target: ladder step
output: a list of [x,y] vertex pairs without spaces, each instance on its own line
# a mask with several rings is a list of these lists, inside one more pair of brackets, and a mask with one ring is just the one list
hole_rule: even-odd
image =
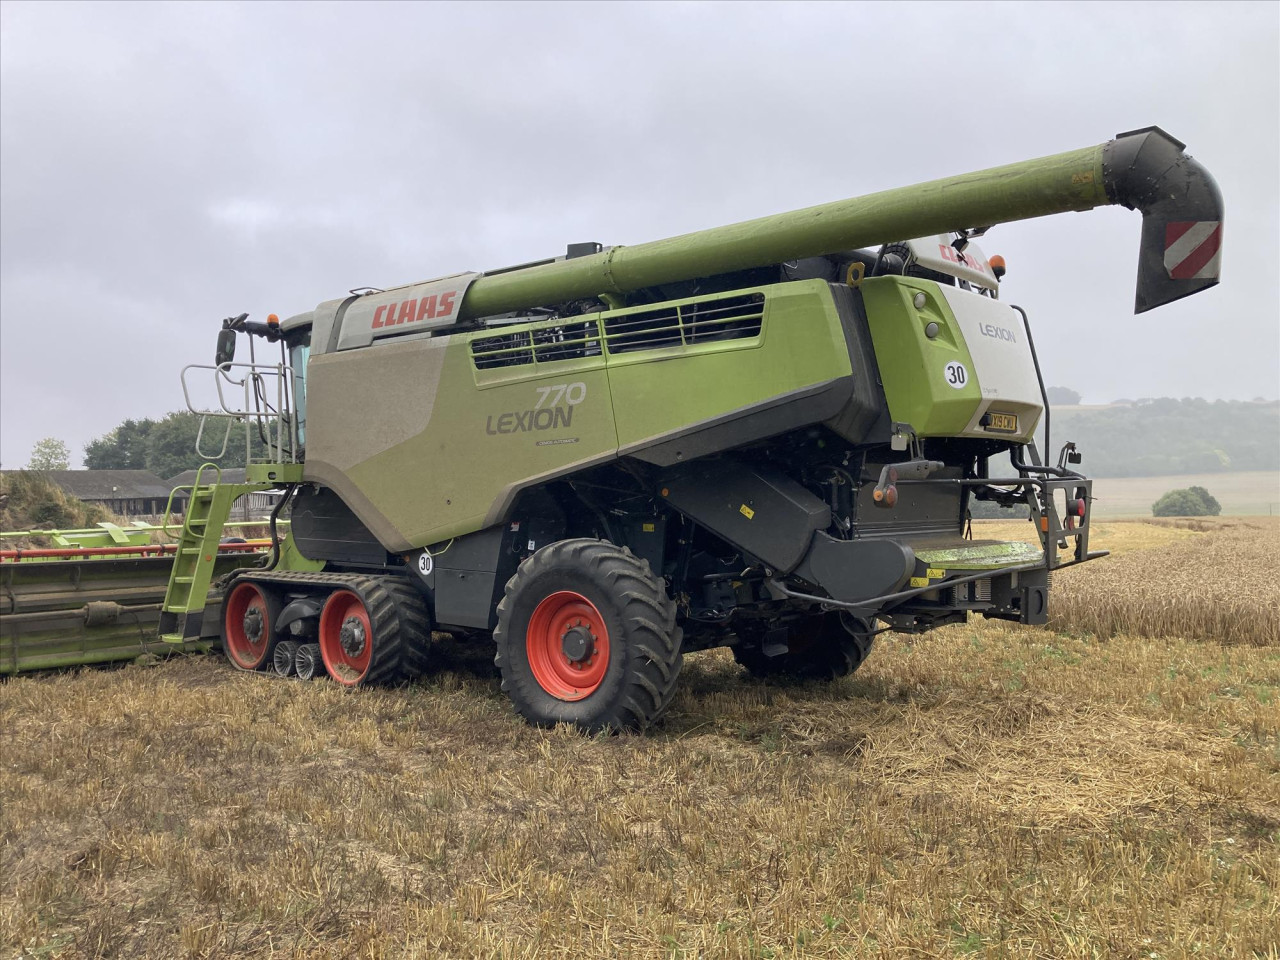
[[227,520],[230,504],[229,499],[239,487],[200,483],[188,495],[186,514],[179,537],[156,635],[167,643],[186,644],[199,641],[200,624],[207,602],[207,585],[215,568],[219,537]]

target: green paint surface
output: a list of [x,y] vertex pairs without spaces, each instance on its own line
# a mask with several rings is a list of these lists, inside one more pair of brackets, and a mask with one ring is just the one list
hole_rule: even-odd
[[[911,424],[918,436],[953,436],[962,433],[983,399],[974,363],[952,311],[934,281],[894,276],[867,279],[861,286],[879,369],[891,417],[896,421]],[[961,363],[966,371],[966,383],[957,389],[946,381],[948,363]],[[929,323],[938,323],[938,336],[930,340],[925,331]],[[923,307],[914,306],[918,294],[924,297]]]
[[[343,445],[334,441],[326,448],[337,469],[314,477],[335,487],[379,536],[397,551],[432,544],[492,525],[515,487],[540,482],[617,456],[620,449],[850,374],[851,367],[842,328],[828,286],[822,280],[775,285],[573,318],[497,327],[417,345],[389,343],[312,359],[309,388],[312,411],[329,402],[336,422],[313,417],[310,443],[317,446],[326,430],[336,438],[359,437],[364,450],[350,466],[338,462]],[[715,340],[694,310],[683,327],[684,307],[761,296],[759,334]],[[415,350],[439,379],[430,396],[404,400],[385,388],[387,360],[399,350]],[[617,333],[657,312],[672,316],[664,346],[624,350]],[[378,446],[379,417],[394,417],[397,428]],[[505,366],[477,367],[472,355],[517,361]],[[413,428],[414,411],[402,405],[431,403]],[[320,391],[343,392],[340,405]],[[381,530],[370,518],[376,511],[384,520]],[[566,343],[583,355],[566,357]]]
[[[620,446],[643,442],[792,392],[850,375],[851,367],[842,327],[827,282],[815,280],[734,291],[734,297],[758,292],[766,296],[759,336],[717,342],[697,343],[608,355],[608,371]],[[624,318],[653,308],[613,312],[604,316]],[[682,300],[662,305],[678,307],[694,301]]]
[[962,570],[977,571],[1002,567],[1043,562],[1043,550],[1034,544],[1020,542],[972,541],[965,544],[933,549],[920,549],[915,551],[917,559],[931,566],[955,571]]
[[[455,336],[447,346],[432,417],[420,432],[353,467],[347,474],[373,506],[386,517],[409,546],[422,546],[483,528],[492,505],[509,483],[559,472],[580,461],[610,456],[617,450],[617,437],[603,356],[532,362],[477,371],[471,360],[471,340],[493,338],[495,330],[481,334]],[[515,336],[558,324],[541,323],[502,328],[501,334]],[[395,346],[376,346],[352,353],[374,354]],[[573,388],[574,405],[565,396],[571,384],[582,384]],[[544,429],[530,429],[536,417],[538,424],[554,423]]]
[[569,299],[632,291],[691,277],[706,276],[888,242],[1096,207],[1108,203],[1103,183],[1103,144],[1078,150],[844,200],[629,247],[616,247],[601,253],[475,279],[459,308],[462,319],[491,315]]

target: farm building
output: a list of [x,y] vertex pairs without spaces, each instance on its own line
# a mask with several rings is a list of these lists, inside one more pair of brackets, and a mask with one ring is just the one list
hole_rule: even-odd
[[[240,498],[234,506],[232,519],[248,520],[267,518],[281,495],[277,492],[268,491],[250,493]],[[170,487],[189,487],[195,483],[197,471],[193,469],[182,472],[166,481]],[[245,481],[245,468],[226,468],[221,471],[220,482],[227,483],[238,483]],[[207,484],[211,482],[214,472],[211,468],[205,472],[202,483]]]
[[[69,495],[87,503],[98,504],[118,516],[158,515],[164,513],[173,485],[147,470],[52,470],[41,472]],[[181,495],[174,498],[173,511],[179,513],[185,511],[186,497]]]

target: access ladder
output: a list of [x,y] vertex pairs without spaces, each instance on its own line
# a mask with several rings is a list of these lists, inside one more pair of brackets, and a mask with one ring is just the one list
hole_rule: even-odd
[[[176,487],[171,494],[164,525],[167,529],[174,496],[183,490],[191,490],[188,506],[178,537],[177,549],[159,619],[158,632],[162,640],[176,644],[199,638],[219,545],[234,502],[244,494],[275,488],[286,482],[295,482],[301,478],[301,464],[255,464],[246,469],[246,481],[237,483],[221,483],[221,469],[210,462],[200,467],[193,485]],[[216,474],[212,483],[204,482],[205,472],[211,468]]]

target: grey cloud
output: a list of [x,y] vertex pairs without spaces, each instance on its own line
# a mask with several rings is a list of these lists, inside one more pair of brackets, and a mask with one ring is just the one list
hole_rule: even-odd
[[575,239],[627,244],[1099,142],[1121,130],[1157,122],[1182,139],[1219,179],[1228,205],[1224,281],[1215,291],[1137,319],[1130,314],[1139,218],[1119,209],[1004,226],[983,242],[1011,262],[1006,295],[1030,308],[1049,377],[1101,402],[1122,395],[1276,396],[1280,350],[1276,283],[1277,52],[1280,21],[1275,5],[1107,5],[1105,22],[1083,5],[587,4],[9,4],[0,13],[0,463],[21,466],[36,438],[53,433],[79,448],[126,417],[156,416],[182,405],[178,369],[208,359],[218,318],[234,313],[299,312],[359,284],[389,285],[470,268],[491,268],[556,253]]

